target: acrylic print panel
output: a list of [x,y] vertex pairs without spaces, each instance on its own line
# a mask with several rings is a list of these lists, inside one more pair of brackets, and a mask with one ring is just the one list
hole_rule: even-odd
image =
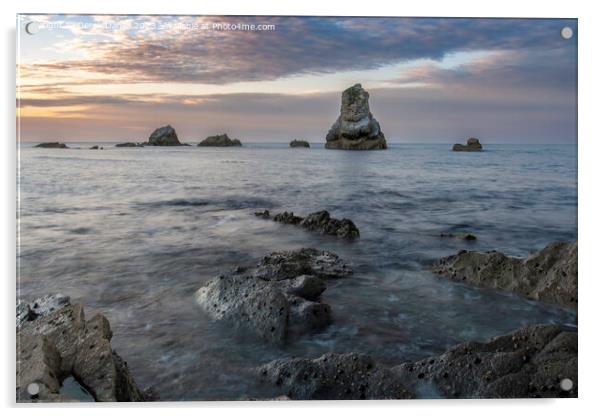
[[17,401],[281,400],[577,397],[577,178],[576,91],[577,21],[573,19],[508,19],[216,16],[19,15],[17,71],[18,159]]

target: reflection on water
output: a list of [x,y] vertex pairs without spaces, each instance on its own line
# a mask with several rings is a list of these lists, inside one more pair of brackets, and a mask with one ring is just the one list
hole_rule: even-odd
[[[427,270],[436,259],[463,249],[495,249],[514,255],[525,255],[555,239],[576,240],[576,154],[574,146],[534,146],[490,145],[482,154],[450,152],[448,145],[392,145],[388,151],[360,152],[291,149],[282,145],[248,145],[241,148],[151,148],[90,150],[21,148],[20,291],[24,298],[60,291],[85,305],[88,318],[98,311],[107,315],[114,331],[113,346],[126,361],[140,385],[154,385],[163,400],[238,399],[246,396],[265,397],[275,394],[269,387],[257,384],[251,368],[269,360],[286,356],[315,356],[328,351],[358,351],[370,353],[381,362],[392,364],[440,352],[459,341],[485,339],[531,323],[577,323],[574,313],[491,290],[476,289],[437,277]],[[332,305],[335,323],[323,332],[300,340],[283,349],[267,346],[243,333],[233,334],[224,326],[210,321],[194,303],[194,291],[214,275],[238,265],[251,265],[268,252],[307,246],[332,250],[355,265],[355,276],[331,283],[323,298]],[[255,218],[254,210],[293,210],[299,215],[326,208],[335,216],[351,218],[361,231],[361,239],[351,243],[307,233],[297,228]],[[439,238],[440,233],[471,232],[479,236],[476,242]]]

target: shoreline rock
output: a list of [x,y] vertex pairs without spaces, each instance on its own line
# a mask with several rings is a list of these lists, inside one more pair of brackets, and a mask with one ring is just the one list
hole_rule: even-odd
[[149,137],[148,142],[144,144],[151,146],[182,146],[179,140],[175,130],[171,125],[168,125],[155,129]]
[[227,322],[236,328],[240,328],[272,344],[283,345],[291,338],[323,329],[331,323],[331,309],[329,305],[320,301],[320,296],[326,289],[325,279],[342,278],[352,274],[351,268],[334,253],[308,248],[298,250],[277,252],[266,255],[253,269],[238,268],[233,272],[216,277],[208,282],[196,292],[196,299],[201,308],[214,320]]
[[65,143],[57,142],[44,142],[38,144],[33,147],[36,148],[50,148],[65,149],[69,149],[69,148]]
[[310,214],[306,217],[297,216],[292,212],[283,212],[277,214],[272,218],[268,209],[261,212],[256,212],[255,216],[265,219],[273,219],[274,221],[286,224],[295,225],[305,229],[309,231],[334,236],[341,238],[352,239],[358,238],[360,234],[359,230],[353,222],[346,218],[340,219],[332,218],[329,212],[325,210],[315,212]]
[[578,299],[577,282],[577,269],[578,251],[577,242],[572,243],[564,242],[552,242],[542,249],[526,258],[520,258],[510,257],[496,251],[478,252],[464,250],[455,255],[449,256],[442,259],[431,268],[433,272],[455,281],[473,284],[478,286],[505,290],[513,292],[521,296],[577,310]]
[[290,142],[289,145],[292,148],[310,148],[310,143],[304,140],[295,139]]
[[69,298],[61,295],[52,295],[37,299],[30,303],[20,302],[17,306],[17,402],[41,402],[72,401],[76,399],[67,396],[61,392],[62,383],[71,376],[97,401],[149,401],[157,398],[151,390],[143,391],[137,386],[130,373],[126,363],[111,347],[112,332],[107,318],[99,314],[86,321],[82,305],[71,304]]
[[483,150],[482,146],[477,138],[469,138],[466,145],[461,144],[457,143],[453,145],[452,150],[456,151],[478,152]]
[[[454,346],[442,354],[388,368],[383,367],[364,354],[352,353],[329,353],[315,359],[297,358],[277,359],[262,366],[256,370],[260,379],[281,389],[282,393],[295,400],[325,399],[401,399],[416,398],[418,392],[426,390],[432,392],[425,398],[483,398],[578,397],[577,332],[556,325],[531,325],[484,342],[467,342]],[[561,382],[568,379],[572,382],[571,389],[563,390]]]
[[450,239],[452,238],[459,239],[467,241],[475,241],[477,240],[477,236],[471,233],[463,233],[465,234],[459,233],[441,233],[439,238],[446,239]]
[[239,146],[243,146],[239,139],[230,139],[228,135],[224,133],[225,134],[220,134],[208,137],[199,143],[197,146],[204,147],[222,147]]
[[387,148],[386,140],[378,122],[373,116],[370,111],[369,102],[369,93],[362,88],[361,84],[358,83],[342,92],[340,115],[330,129],[326,137],[325,149],[332,149],[355,150],[378,150]]

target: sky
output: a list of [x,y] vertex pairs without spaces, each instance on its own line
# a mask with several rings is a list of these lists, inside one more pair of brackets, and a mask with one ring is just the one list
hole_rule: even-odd
[[[174,126],[181,141],[195,142],[221,132],[248,142],[286,142],[298,138],[321,143],[340,112],[341,91],[359,82],[370,94],[370,108],[390,143],[452,143],[476,136],[484,143],[576,143],[577,23],[575,19],[511,19],[205,16],[19,15],[17,25],[17,110],[20,139],[35,141],[145,141],[155,128],[168,124]],[[563,27],[570,27],[574,34],[569,40],[560,36]]]

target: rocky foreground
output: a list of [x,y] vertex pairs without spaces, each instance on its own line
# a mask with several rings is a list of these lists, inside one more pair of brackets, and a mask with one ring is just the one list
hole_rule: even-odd
[[552,242],[539,251],[526,258],[515,258],[496,251],[480,252],[462,250],[457,254],[442,259],[431,269],[436,273],[456,281],[472,284],[482,287],[494,288],[511,291],[521,296],[577,310],[578,298],[578,271],[578,251],[577,242],[572,243],[564,242]]
[[291,212],[286,211],[272,216],[269,210],[254,213],[256,216],[265,219],[272,219],[277,222],[291,225],[295,225],[312,232],[339,237],[339,238],[354,239],[360,236],[359,230],[353,222],[347,218],[339,219],[331,217],[329,212],[325,210],[312,213],[305,217],[298,216]]
[[275,360],[257,369],[259,377],[279,389],[280,393],[297,400],[326,399],[402,399],[419,397],[427,390],[426,396],[446,398],[503,398],[578,397],[577,333],[562,327],[547,325],[536,325],[526,327],[483,343],[469,342],[458,345],[439,355],[389,368],[379,365],[370,356],[355,353],[339,354],[327,354],[315,359],[297,358]]
[[331,323],[331,306],[320,300],[320,296],[327,288],[327,280],[346,277],[352,274],[352,268],[334,253],[310,248],[304,248],[300,250],[276,252],[266,255],[253,269],[238,268],[233,272],[219,276],[211,280],[197,291],[197,302],[206,313],[215,320],[227,322],[235,328],[239,328],[273,344],[282,345],[295,336],[311,333],[324,328]]
[[130,373],[127,364],[111,347],[112,332],[108,320],[99,314],[86,321],[82,305],[71,304],[68,297],[60,295],[53,295],[41,298],[29,303],[20,302],[17,306],[17,383],[16,390],[18,402],[61,402],[75,400],[62,392],[61,386],[68,377],[74,378],[92,397],[95,401],[148,401],[156,398],[152,391],[143,391],[137,386]]
[[370,111],[369,102],[369,93],[362,88],[361,84],[357,84],[345,90],[342,95],[340,115],[330,129],[326,137],[326,141],[325,148],[330,149],[357,150],[375,150],[387,148],[386,140],[378,122],[373,116]]

